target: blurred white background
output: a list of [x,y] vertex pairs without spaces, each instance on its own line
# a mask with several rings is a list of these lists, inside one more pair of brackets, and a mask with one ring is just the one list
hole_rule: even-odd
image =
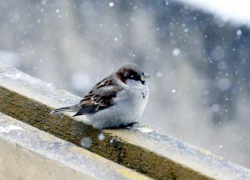
[[83,97],[92,87],[97,82],[114,71],[124,63],[131,62],[138,64],[152,77],[149,83],[150,93],[149,103],[141,120],[141,124],[146,124],[166,134],[180,139],[249,168],[250,164],[249,156],[250,148],[250,140],[249,136],[250,126],[250,82],[249,78],[250,68],[250,27],[249,2],[241,0],[236,1],[212,0],[153,1],[147,0],[126,1],[116,0],[112,1],[102,0],[93,1],[83,0],[42,0],[38,1],[26,0],[21,1],[17,0],[8,1],[0,0],[0,62],[19,69],[31,75],[53,84],[72,93]]

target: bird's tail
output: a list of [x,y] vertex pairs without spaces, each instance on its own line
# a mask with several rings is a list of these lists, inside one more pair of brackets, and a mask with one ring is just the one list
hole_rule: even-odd
[[50,114],[59,114],[65,112],[78,112],[80,109],[80,105],[77,104],[72,106],[66,107],[64,107],[56,109],[55,110],[50,112]]

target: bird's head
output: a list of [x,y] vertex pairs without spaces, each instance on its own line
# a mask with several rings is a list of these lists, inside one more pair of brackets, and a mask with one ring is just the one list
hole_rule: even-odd
[[143,71],[140,67],[135,64],[131,63],[127,64],[126,64],[119,68],[116,74],[119,80],[120,80],[124,83],[130,85],[131,83],[131,85],[140,83],[144,85],[146,81],[150,76]]

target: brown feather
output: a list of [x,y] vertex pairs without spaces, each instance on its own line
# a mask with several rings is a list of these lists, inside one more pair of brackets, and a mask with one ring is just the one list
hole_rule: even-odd
[[115,82],[111,76],[109,76],[101,81],[95,85],[92,89],[80,102],[81,108],[77,115],[80,115],[85,113],[85,111],[89,113],[93,113],[98,111],[109,107],[113,105],[113,98],[115,98],[117,93],[118,92],[122,90],[122,89],[117,86]]

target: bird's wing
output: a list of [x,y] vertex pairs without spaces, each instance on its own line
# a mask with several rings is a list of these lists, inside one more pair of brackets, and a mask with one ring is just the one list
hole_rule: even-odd
[[114,103],[113,99],[116,97],[117,93],[121,91],[123,89],[115,85],[112,78],[109,76],[95,85],[92,89],[80,102],[81,109],[77,112],[75,116],[79,115],[95,113],[96,112],[107,108],[114,105]]

